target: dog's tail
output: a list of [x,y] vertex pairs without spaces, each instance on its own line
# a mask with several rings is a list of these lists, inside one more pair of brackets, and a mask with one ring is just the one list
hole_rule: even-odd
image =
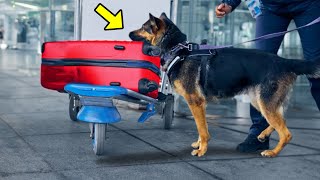
[[320,57],[318,57],[313,60],[308,61],[304,60],[290,60],[288,61],[289,65],[289,71],[290,71],[298,75],[305,75],[312,78],[320,78]]

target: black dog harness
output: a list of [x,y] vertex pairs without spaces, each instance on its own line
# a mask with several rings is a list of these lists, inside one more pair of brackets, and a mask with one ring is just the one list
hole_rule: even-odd
[[[186,57],[195,56],[215,56],[217,53],[216,49],[199,49],[200,45],[195,43],[189,43],[188,41],[184,41],[186,42],[180,43],[172,48],[171,49],[170,51],[162,55],[161,58],[165,60],[166,61],[170,61],[170,62],[167,68],[167,73],[170,74],[170,71],[175,64],[181,61],[185,60]],[[206,69],[208,58],[201,58],[201,69]]]

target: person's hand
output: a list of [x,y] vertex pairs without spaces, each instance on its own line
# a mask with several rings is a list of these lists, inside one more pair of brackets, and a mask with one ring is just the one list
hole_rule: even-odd
[[215,12],[217,17],[220,18],[224,17],[226,15],[232,11],[232,7],[224,3],[220,4],[220,5],[216,7]]

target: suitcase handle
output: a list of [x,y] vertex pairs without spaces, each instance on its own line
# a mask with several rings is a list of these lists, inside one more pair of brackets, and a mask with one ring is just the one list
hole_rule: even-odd
[[119,82],[110,82],[110,86],[121,86],[121,83]]
[[125,50],[125,46],[120,45],[116,45],[115,44],[114,49],[119,50]]

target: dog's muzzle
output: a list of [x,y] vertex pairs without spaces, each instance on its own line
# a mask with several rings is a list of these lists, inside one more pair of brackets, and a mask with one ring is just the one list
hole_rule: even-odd
[[147,40],[144,38],[136,35],[134,31],[132,32],[131,33],[130,31],[129,36],[132,41],[140,41],[144,42]]

